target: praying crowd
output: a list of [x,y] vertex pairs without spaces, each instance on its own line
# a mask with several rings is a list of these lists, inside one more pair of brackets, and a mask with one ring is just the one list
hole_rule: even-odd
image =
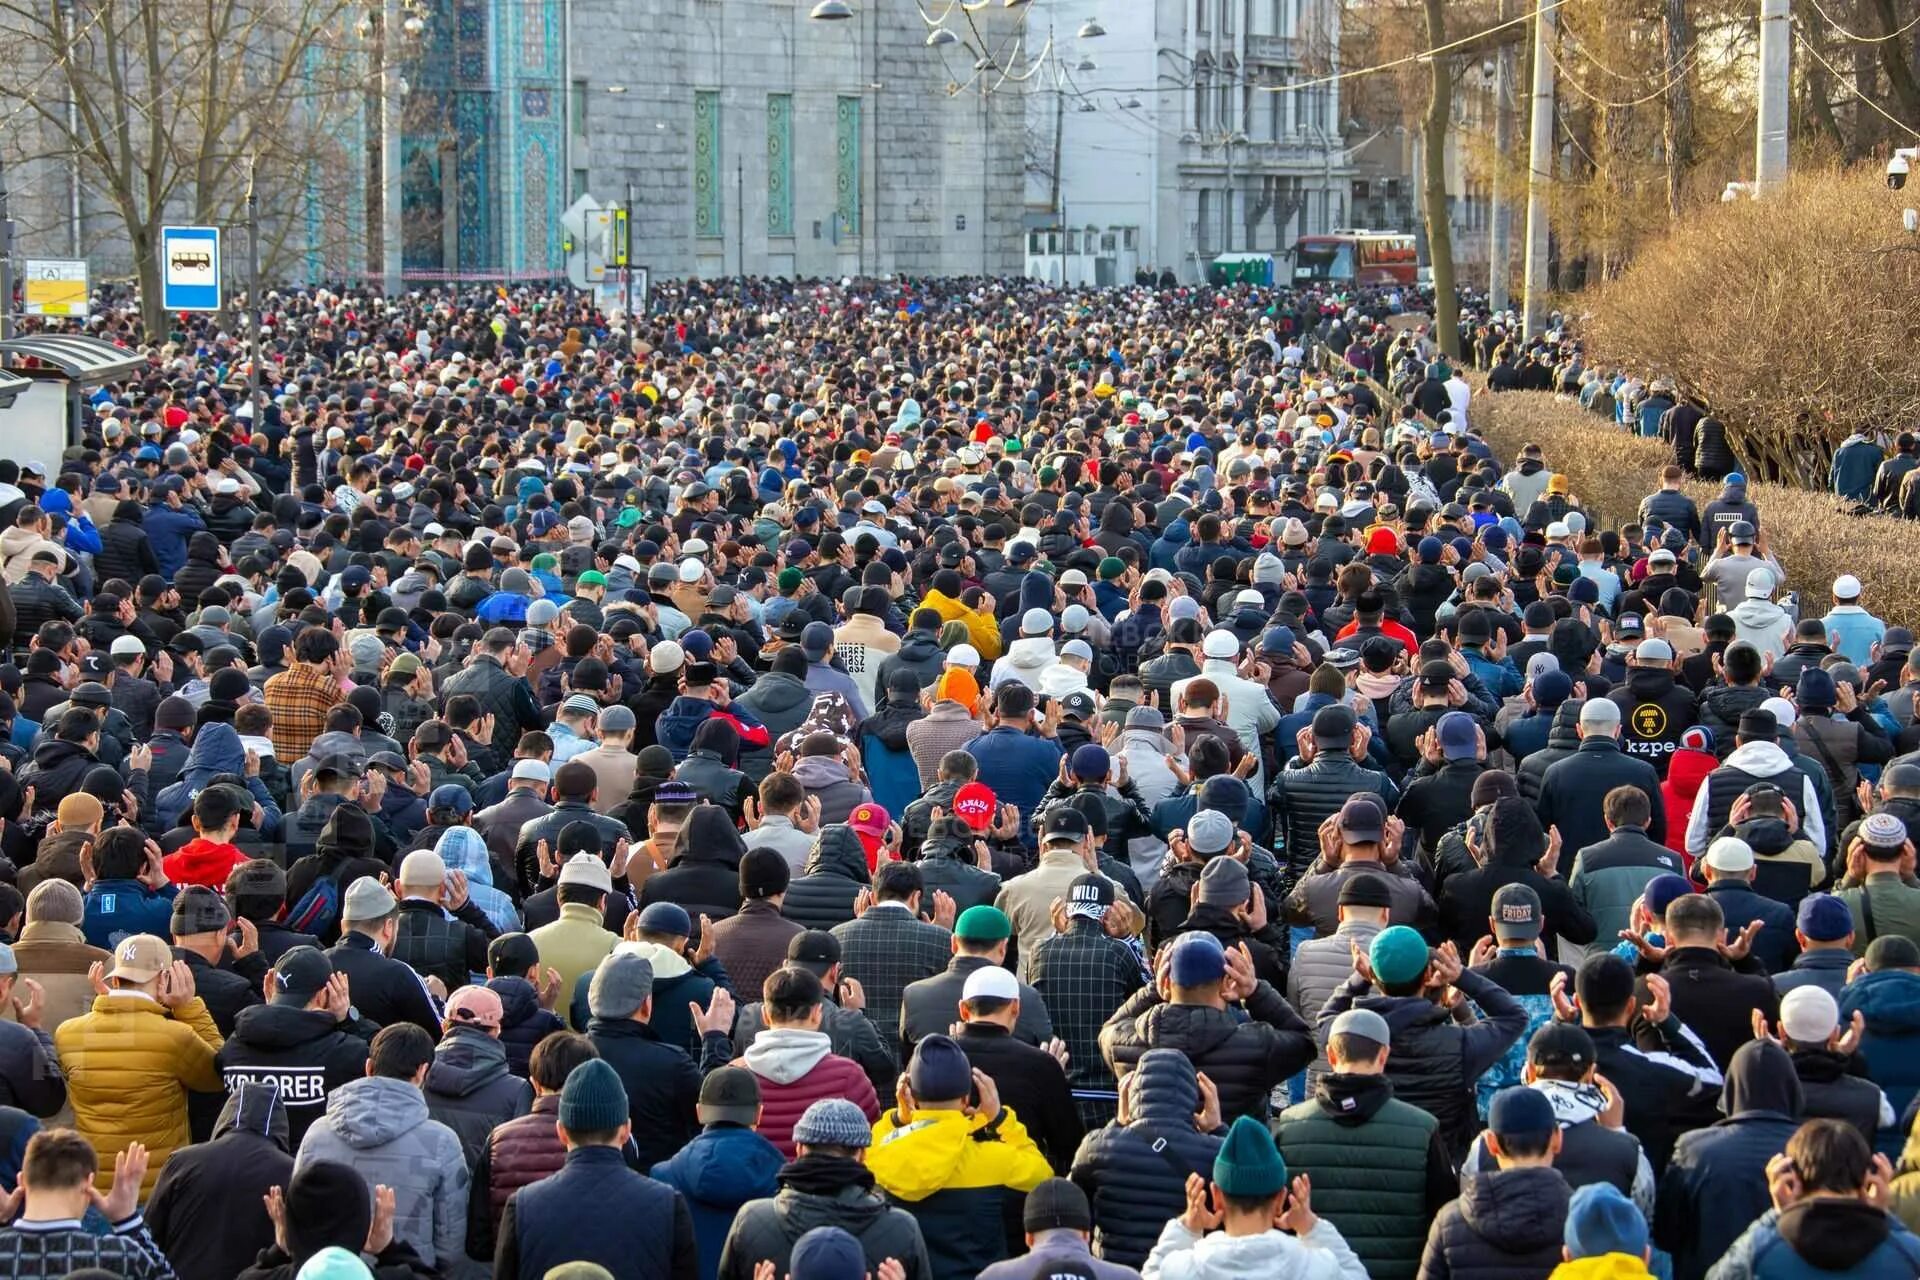
[[[563,288],[270,293],[259,368],[217,316],[176,317],[162,342],[141,341],[137,308],[103,298],[85,330],[146,355],[137,373],[91,390],[63,456],[0,463],[0,1273],[23,1280],[1059,1280],[1911,1280],[1920,1274],[1920,658],[1910,620],[1876,613],[1874,567],[1818,583],[1775,555],[1736,458],[1690,443],[1635,511],[1594,512],[1535,444],[1503,457],[1478,431],[1486,394],[1552,387],[1674,439],[1676,399],[1589,373],[1569,331],[1527,336],[1467,299],[1463,369],[1400,293],[1231,287],[1075,290],[982,280],[660,282],[630,319]],[[1684,489],[1699,474],[1726,484],[1704,509]]]

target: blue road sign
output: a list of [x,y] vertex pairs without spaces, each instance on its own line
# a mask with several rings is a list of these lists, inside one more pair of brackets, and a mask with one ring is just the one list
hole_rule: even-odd
[[222,305],[221,237],[218,227],[194,226],[173,226],[161,228],[160,244],[163,308],[168,311],[219,311]]

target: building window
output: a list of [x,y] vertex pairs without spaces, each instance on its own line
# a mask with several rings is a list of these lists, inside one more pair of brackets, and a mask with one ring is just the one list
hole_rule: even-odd
[[1124,249],[1131,252],[1137,250],[1138,244],[1138,229],[1134,227],[1123,228],[1122,239]]
[[585,168],[575,168],[572,172],[572,188],[571,199],[576,200],[588,194],[589,188],[589,171]]
[[1192,127],[1197,130],[1204,130],[1206,126],[1206,107],[1207,97],[1205,85],[1196,84],[1193,89],[1193,116]]
[[1210,31],[1209,12],[1213,0],[1194,0],[1195,8],[1195,25],[1196,31],[1203,34]]
[[790,94],[770,94],[767,99],[766,145],[767,163],[767,232],[769,236],[788,237],[793,235],[793,203],[791,158],[792,144],[792,99]]
[[1223,35],[1231,36],[1233,29],[1233,20],[1234,8],[1238,0],[1221,0],[1221,30]]
[[570,111],[572,136],[583,139],[587,134],[588,98],[588,82],[584,80],[574,80],[571,85],[571,96]]
[[862,234],[861,177],[861,98],[852,96],[840,96],[836,105],[836,209],[845,233],[856,236]]
[[721,173],[721,108],[719,91],[695,91],[694,98],[694,157],[693,170],[695,235],[703,237],[720,237],[723,233],[723,209]]

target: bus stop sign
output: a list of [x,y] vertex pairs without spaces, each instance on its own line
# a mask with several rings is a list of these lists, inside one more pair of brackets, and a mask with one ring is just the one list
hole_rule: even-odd
[[171,226],[161,228],[160,244],[163,309],[176,312],[212,312],[222,308],[220,230],[216,227]]

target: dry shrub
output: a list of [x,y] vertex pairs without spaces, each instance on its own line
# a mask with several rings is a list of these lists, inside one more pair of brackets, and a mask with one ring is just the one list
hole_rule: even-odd
[[[1849,517],[1832,495],[1781,484],[1754,482],[1749,487],[1771,547],[1786,571],[1789,588],[1800,592],[1803,610],[1818,616],[1827,610],[1831,582],[1842,573],[1853,573],[1866,585],[1865,605],[1892,624],[1920,625],[1920,557],[1914,556],[1915,524],[1885,516]],[[1504,463],[1510,461],[1527,442],[1540,444],[1549,468],[1568,475],[1571,492],[1603,526],[1614,527],[1636,519],[1640,500],[1659,488],[1659,474],[1672,456],[1660,441],[1634,436],[1545,393],[1482,393],[1473,398],[1475,422]],[[1720,493],[1719,486],[1693,482],[1687,491],[1702,507]]]
[[1622,276],[1577,300],[1580,327],[1599,364],[1618,365],[1647,376],[1663,374],[1702,396],[1728,428],[1730,443],[1749,472],[1822,488],[1833,448],[1855,430],[1901,429],[1920,416],[1920,379],[1913,375],[1913,353],[1920,344],[1920,246],[1901,229],[1901,211],[1912,197],[1885,189],[1883,168],[1877,164],[1799,173],[1770,197],[1691,209],[1667,236],[1643,246]]

